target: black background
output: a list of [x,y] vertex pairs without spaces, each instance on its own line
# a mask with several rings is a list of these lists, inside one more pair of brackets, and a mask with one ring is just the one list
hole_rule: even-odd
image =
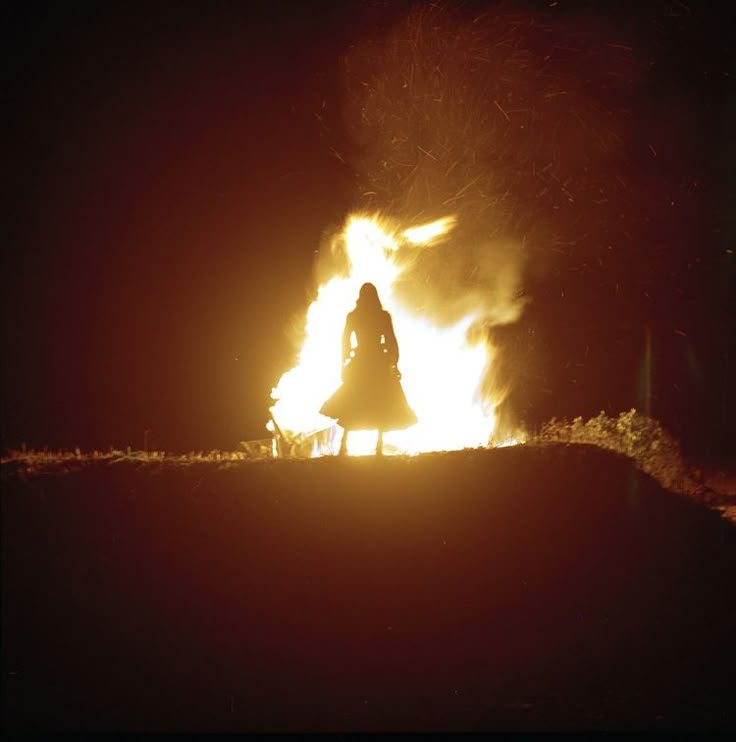
[[[176,450],[232,448],[241,440],[263,437],[269,391],[294,359],[289,327],[307,303],[312,261],[324,231],[339,224],[354,204],[354,172],[333,151],[349,156],[351,144],[341,126],[341,56],[353,42],[380,36],[405,13],[409,3],[349,2],[16,3],[5,10],[7,103],[11,124],[7,176],[9,216],[3,263],[3,446],[100,447],[115,445],[149,446]],[[516,2],[523,12],[588,15],[629,31],[639,45],[651,45],[657,61],[637,87],[633,120],[631,174],[669,205],[635,233],[636,246],[592,276],[561,260],[552,271],[528,275],[524,288],[533,301],[520,322],[497,333],[514,384],[509,405],[531,427],[554,415],[614,414],[642,402],[640,374],[646,326],[652,331],[652,414],[672,430],[694,456],[728,459],[734,452],[734,281],[736,238],[735,128],[733,33],[727,4],[587,2]],[[653,140],[662,156],[644,161],[642,153]]]

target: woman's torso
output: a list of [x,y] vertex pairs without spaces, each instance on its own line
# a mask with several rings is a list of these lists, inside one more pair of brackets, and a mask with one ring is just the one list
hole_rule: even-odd
[[383,353],[385,339],[389,325],[388,313],[383,310],[374,314],[362,314],[355,311],[351,313],[351,322],[352,330],[355,334],[357,343],[357,355],[374,355]]

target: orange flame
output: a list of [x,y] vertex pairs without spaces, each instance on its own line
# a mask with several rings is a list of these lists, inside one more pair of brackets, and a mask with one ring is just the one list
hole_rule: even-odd
[[[340,385],[342,331],[347,313],[353,309],[361,285],[366,282],[374,283],[386,309],[391,313],[400,351],[399,366],[406,395],[420,422],[407,430],[386,432],[384,440],[387,453],[415,453],[487,446],[495,434],[497,399],[483,397],[483,384],[493,360],[494,349],[481,333],[468,332],[481,313],[471,313],[451,327],[439,327],[430,317],[417,315],[398,301],[393,288],[408,262],[400,259],[400,253],[434,243],[446,237],[455,225],[455,217],[449,216],[431,223],[403,230],[396,229],[387,220],[377,216],[353,215],[347,220],[340,241],[349,263],[347,276],[336,275],[319,287],[317,297],[308,308],[304,341],[295,367],[283,374],[273,392],[273,415],[282,431],[308,436],[332,426],[335,433],[328,444],[315,448],[313,455],[335,453],[339,443],[336,422],[319,414],[320,406]],[[375,433],[354,431],[350,435],[348,452],[352,454],[373,452]]]

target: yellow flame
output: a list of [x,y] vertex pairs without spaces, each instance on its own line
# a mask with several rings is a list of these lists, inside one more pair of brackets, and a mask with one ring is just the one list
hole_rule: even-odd
[[[273,392],[273,414],[280,428],[291,435],[309,436],[330,426],[335,426],[335,434],[327,446],[315,444],[312,455],[336,452],[340,439],[335,422],[319,414],[320,406],[341,384],[341,338],[346,316],[354,307],[360,286],[367,281],[374,284],[386,309],[391,313],[400,351],[399,367],[402,374],[402,386],[419,422],[408,430],[387,432],[384,437],[386,452],[412,453],[486,446],[493,435],[496,422],[495,409],[499,400],[482,398],[482,384],[492,360],[493,348],[469,329],[478,316],[471,313],[452,327],[439,327],[427,316],[418,316],[398,301],[394,293],[394,285],[402,270],[398,257],[401,248],[430,243],[447,234],[455,224],[455,218],[450,216],[425,225],[401,231],[376,216],[353,215],[349,218],[342,233],[342,242],[349,261],[348,276],[335,276],[319,287],[317,297],[308,308],[304,341],[294,368],[284,373]],[[349,454],[371,453],[375,448],[376,433],[355,431],[349,435]]]
[[454,227],[457,219],[453,216],[448,216],[430,223],[404,230],[403,235],[406,239],[413,244],[429,244],[434,241],[439,237],[444,235]]

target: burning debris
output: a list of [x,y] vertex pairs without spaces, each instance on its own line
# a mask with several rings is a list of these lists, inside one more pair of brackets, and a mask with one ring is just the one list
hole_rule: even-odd
[[284,431],[275,418],[275,410],[272,406],[269,411],[269,421],[266,428],[272,432],[272,454],[274,458],[305,458],[318,456],[333,451],[334,426],[326,426],[316,430],[302,432]]

